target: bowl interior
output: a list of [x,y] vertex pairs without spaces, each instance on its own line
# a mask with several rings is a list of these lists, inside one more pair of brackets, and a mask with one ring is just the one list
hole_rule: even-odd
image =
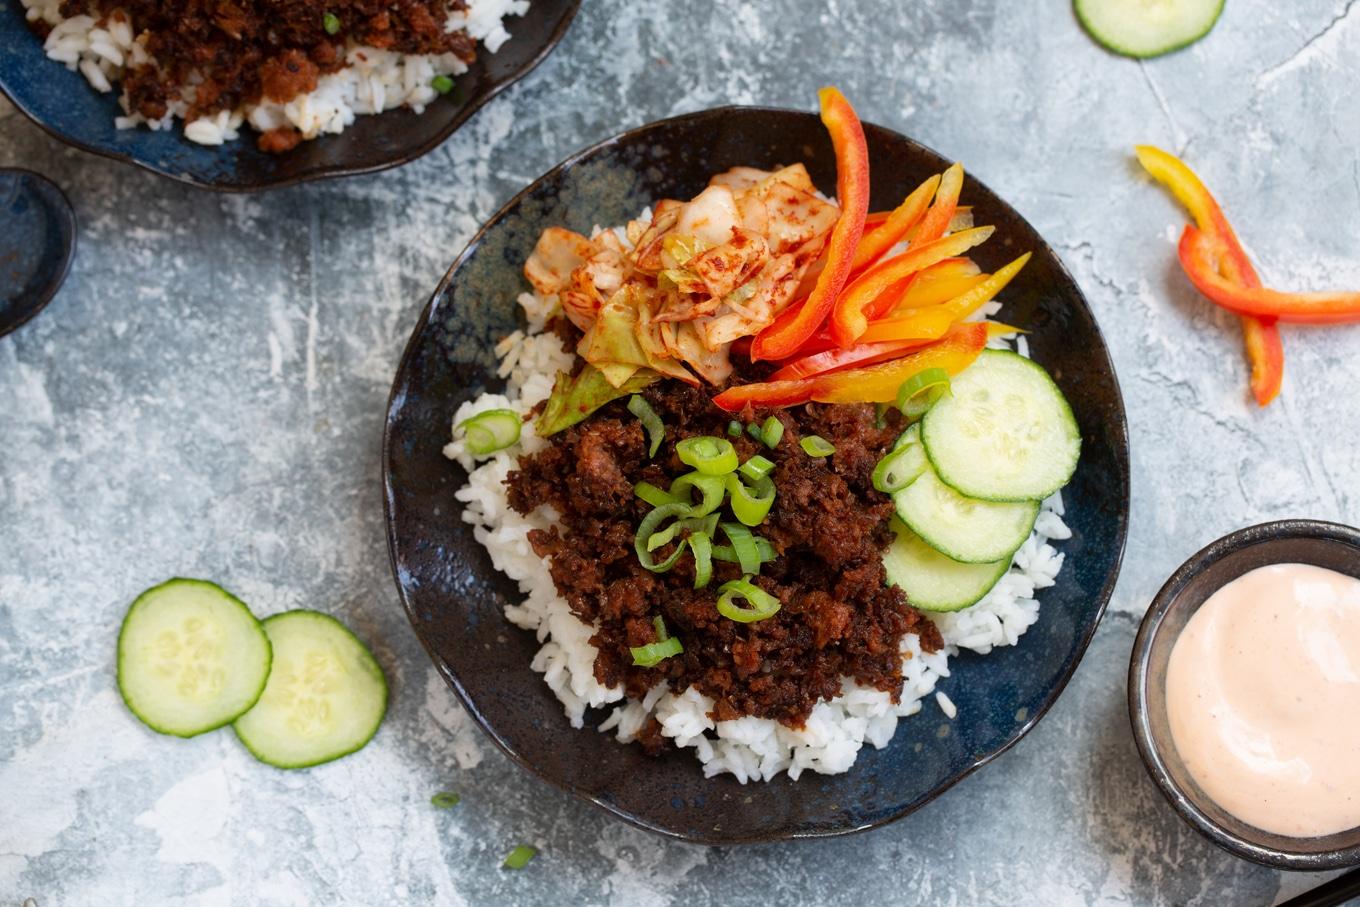
[[[467,476],[439,453],[458,403],[499,386],[492,346],[518,325],[514,296],[528,288],[520,271],[542,228],[556,223],[578,231],[623,222],[660,197],[690,198],[717,172],[740,164],[767,168],[803,160],[823,191],[835,192],[834,158],[824,128],[812,114],[754,108],[725,108],[660,122],[605,142],[563,163],[507,205],[462,254],[433,296],[408,346],[393,388],[385,441],[385,478],[389,541],[396,581],[417,634],[473,716],[504,750],[539,776],[646,828],[696,841],[722,843],[844,833],[880,824],[911,812],[1019,738],[1049,707],[1079,660],[1109,597],[1122,553],[1128,508],[1128,455],[1122,402],[1102,338],[1082,295],[1053,252],[1024,220],[981,184],[970,179],[963,194],[979,222],[998,225],[998,238],[980,250],[980,264],[991,270],[1029,249],[1036,257],[1006,291],[1006,318],[1031,329],[1031,348],[1069,396],[1084,437],[1085,453],[1065,499],[1074,537],[1062,544],[1068,562],[1055,587],[1043,591],[1041,617],[1020,646],[956,659],[943,685],[960,712],[951,723],[928,701],[923,714],[903,721],[888,748],[866,747],[850,773],[741,785],[728,775],[705,780],[698,762],[688,751],[652,759],[591,729],[573,730],[541,677],[528,669],[538,642],[505,621],[503,607],[518,600],[515,585],[498,573],[459,515],[455,493]],[[894,132],[868,126],[875,207],[890,206],[949,161]]]
[[1271,564],[1296,563],[1315,565],[1360,578],[1360,533],[1346,527],[1308,521],[1288,521],[1249,528],[1219,541],[1187,562],[1164,588],[1149,612],[1135,648],[1135,729],[1149,754],[1149,770],[1183,817],[1221,846],[1262,863],[1296,869],[1319,869],[1360,864],[1360,828],[1322,837],[1296,838],[1268,832],[1243,822],[1216,804],[1191,777],[1174,745],[1166,705],[1166,674],[1172,651],[1185,625],[1214,592],[1253,569]]
[[0,4],[0,89],[32,119],[59,138],[85,150],[137,164],[155,172],[209,188],[232,191],[257,190],[321,177],[376,171],[413,160],[437,146],[495,94],[531,70],[563,36],[581,0],[536,0],[526,17],[507,17],[504,24],[513,37],[492,55],[479,46],[478,58],[468,72],[455,78],[456,89],[418,115],[405,107],[375,116],[360,116],[340,134],[320,137],[284,154],[265,154],[255,147],[256,132],[243,129],[240,138],[221,147],[202,146],[184,139],[180,122],[172,130],[116,129],[113,118],[122,114],[115,92],[100,94],[81,75],[46,57],[41,41],[26,23],[21,2]]

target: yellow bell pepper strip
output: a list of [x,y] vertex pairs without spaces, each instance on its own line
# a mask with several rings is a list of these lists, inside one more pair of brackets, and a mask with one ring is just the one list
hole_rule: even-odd
[[864,367],[826,373],[807,378],[747,384],[730,388],[713,398],[713,402],[725,411],[737,412],[748,406],[759,408],[780,408],[809,402],[850,403],[893,402],[903,381],[928,368],[942,368],[954,376],[972,364],[985,346],[989,333],[987,325],[977,322],[957,326],[939,341],[894,360]]
[[[948,258],[908,278],[869,304],[865,311],[870,321],[880,318],[897,309],[912,309],[947,301],[971,288],[974,283],[967,280],[981,274],[981,270],[970,258]],[[958,287],[950,292],[950,287]]]
[[906,252],[875,265],[854,280],[836,301],[836,308],[831,321],[831,337],[843,348],[850,346],[864,333],[869,323],[868,313],[874,309],[873,303],[885,294],[894,291],[903,292],[902,282],[928,267],[949,258],[954,257],[983,242],[993,234],[994,228],[989,226],[967,230],[924,244],[911,246]]
[[1238,314],[1260,317],[1273,317],[1285,322],[1313,324],[1330,324],[1360,321],[1360,292],[1287,293],[1260,287],[1242,287],[1222,277],[1221,247],[1209,236],[1192,225],[1187,225],[1180,240],[1178,252],[1183,269],[1199,291],[1217,304]]
[[[1219,268],[1223,277],[1239,286],[1253,288],[1262,286],[1259,277],[1217,202],[1195,173],[1178,158],[1154,146],[1141,145],[1134,148],[1137,158],[1147,172],[1170,190],[1188,210],[1199,229],[1213,238],[1221,248]],[[1244,316],[1242,320],[1246,348],[1251,369],[1250,387],[1259,406],[1266,406],[1279,394],[1283,376],[1283,349],[1277,326],[1273,319]]]
[[921,221],[940,183],[941,177],[935,174],[924,182],[905,199],[899,207],[892,212],[883,223],[865,234],[856,250],[851,270],[857,273],[875,262]]
[[779,360],[791,355],[819,328],[831,313],[837,299],[849,279],[856,249],[862,237],[869,196],[869,166],[867,144],[861,123],[852,106],[837,89],[829,87],[819,91],[821,118],[831,136],[837,165],[837,193],[841,211],[830,238],[824,267],[811,294],[787,321],[778,319],[756,336],[752,346],[752,359]]
[[963,320],[992,299],[1014,278],[1030,259],[1030,253],[1026,253],[976,285],[947,302],[914,311],[902,318],[872,322],[861,339],[864,343],[896,341],[929,340],[941,337],[955,323]]

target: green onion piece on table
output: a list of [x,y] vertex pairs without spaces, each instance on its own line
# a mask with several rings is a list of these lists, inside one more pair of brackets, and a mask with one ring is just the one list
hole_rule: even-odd
[[630,397],[627,406],[628,410],[641,421],[650,441],[649,450],[649,458],[655,456],[665,436],[664,426],[660,418],[644,398],[636,394]]
[[635,495],[646,503],[655,507],[675,503],[685,503],[681,499],[650,483],[643,481],[634,486]]
[[904,445],[886,455],[876,466],[871,476],[872,484],[877,490],[886,494],[892,494],[906,487],[920,475],[919,471],[914,471],[907,455],[911,449],[911,445]]
[[769,416],[761,426],[761,439],[766,446],[772,449],[777,447],[784,433],[784,427],[781,421],[775,416]]
[[690,489],[697,489],[702,497],[701,502],[692,506],[689,516],[704,516],[717,510],[722,504],[726,486],[724,476],[708,476],[696,471],[681,476],[674,480],[669,489],[669,493],[679,501],[687,503],[690,499]]
[[328,35],[335,35],[341,30],[342,24],[338,16],[332,13],[328,12],[323,15],[322,23],[324,29]]
[[738,458],[732,443],[725,439],[708,436],[686,438],[676,444],[676,452],[681,461],[707,476],[725,476],[738,468]]
[[[775,615],[782,607],[779,599],[751,583],[749,575],[742,579],[730,581],[719,587],[720,596],[717,603],[717,609],[721,615],[735,621],[749,623],[767,619]],[[734,601],[738,596],[747,602],[746,606],[739,605]]]
[[487,455],[509,447],[519,440],[522,423],[521,416],[512,410],[503,408],[485,411],[465,420],[456,427],[463,432],[467,449],[475,456]]
[[915,375],[903,382],[898,391],[896,401],[897,408],[911,421],[921,418],[941,398],[950,392],[950,380],[948,372],[941,368],[929,368]]
[[695,575],[694,588],[699,589],[707,587],[712,578],[712,547],[711,534],[701,531],[692,534],[689,538],[690,547],[695,561]]
[[659,528],[662,522],[672,517],[679,518],[687,517],[691,511],[690,505],[680,503],[657,506],[643,518],[635,536],[635,552],[641,565],[650,572],[661,573],[667,572],[673,568],[688,546],[687,540],[681,540],[672,554],[664,561],[658,563],[647,548],[648,541]]
[[431,87],[441,95],[446,95],[454,89],[454,81],[446,75],[441,74],[434,77],[431,82]]
[[503,863],[503,868],[516,870],[521,869],[529,863],[536,855],[538,851],[533,847],[525,845],[520,845],[515,847],[505,859]]
[[457,793],[445,791],[441,791],[432,796],[431,802],[436,808],[447,809],[456,806],[460,801],[460,797]]
[[733,420],[729,422],[727,429],[727,433],[729,437],[736,438],[741,436],[743,430],[740,421]]
[[758,481],[766,477],[775,467],[775,463],[761,455],[754,455],[745,462],[739,469],[741,475],[752,481]]
[[732,550],[741,569],[744,574],[757,574],[761,565],[760,551],[753,535],[748,528],[740,524],[732,523],[722,523],[721,527],[731,544]]
[[752,527],[760,525],[765,519],[769,512],[775,499],[776,492],[773,480],[766,476],[748,486],[738,475],[730,475],[727,479],[727,489],[730,496],[729,505],[733,513],[741,523]]
[[830,442],[817,435],[811,435],[800,439],[800,445],[808,456],[816,458],[823,458],[834,454],[836,449]]

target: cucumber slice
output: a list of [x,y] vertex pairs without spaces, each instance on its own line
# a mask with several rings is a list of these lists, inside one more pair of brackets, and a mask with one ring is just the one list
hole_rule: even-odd
[[940,480],[928,467],[914,482],[893,496],[897,514],[907,526],[929,544],[953,560],[968,563],[991,563],[1009,559],[1030,535],[1039,511],[1039,502],[998,503],[979,500],[963,496]]
[[121,695],[131,712],[151,729],[170,736],[191,737],[224,726],[248,711],[261,696],[271,671],[271,646],[264,629],[245,604],[212,582],[177,577],[145,591],[132,603],[123,621],[118,640],[117,681]]
[[1100,44],[1115,53],[1136,58],[1153,57],[1183,48],[1205,36],[1215,25],[1223,9],[1224,0],[1075,0],[1074,9],[1076,16],[1088,33]]
[[922,420],[922,437],[930,462],[940,480],[965,496],[988,501],[1012,501],[1041,500],[1067,484],[1076,469],[1081,443],[1078,427],[1066,399],[1042,367],[1010,351],[987,350],[952,382],[952,394],[938,401]]
[[265,689],[257,704],[232,725],[241,741],[259,761],[281,768],[301,768],[328,762],[359,750],[373,737],[385,715],[388,688],[382,671],[369,651],[344,624],[329,615],[299,609],[270,617],[262,622],[274,649],[274,665]]
[[908,482],[913,482],[923,473],[930,468],[929,461],[921,440],[921,430],[919,422],[912,425],[899,436],[892,449],[896,451],[906,447],[910,448],[894,471],[906,478]]
[[896,518],[890,522],[896,537],[882,556],[888,582],[903,589],[910,605],[920,610],[942,612],[962,610],[978,602],[994,587],[1010,566],[1010,559],[988,564],[965,564],[952,560],[929,545]]

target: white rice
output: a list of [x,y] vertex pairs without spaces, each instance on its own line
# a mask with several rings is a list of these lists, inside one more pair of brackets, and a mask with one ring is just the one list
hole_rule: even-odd
[[[266,100],[185,123],[184,134],[192,142],[215,146],[238,138],[244,122],[262,132],[288,125],[296,129],[307,139],[341,132],[360,114],[374,114],[406,105],[419,113],[439,95],[431,83],[438,75],[457,76],[468,69],[454,54],[430,55],[404,54],[351,43],[346,52],[346,67],[320,77],[316,89],[282,104]],[[126,18],[116,14],[101,26],[90,14],[62,18],[59,0],[22,0],[29,22],[43,22],[52,27],[44,46],[48,57],[82,73],[97,91],[110,93],[126,67],[148,63],[151,59]],[[511,37],[502,24],[506,16],[522,16],[529,10],[530,0],[469,0],[466,11],[451,13],[444,28],[450,32],[463,28],[493,55]],[[115,118],[119,129],[144,125],[153,130],[168,129],[176,118],[182,118],[194,100],[195,87],[188,85],[183,98],[170,102],[168,115],[152,122],[131,109],[125,93],[119,97],[125,115]]]
[[[509,507],[504,481],[520,455],[541,449],[546,443],[533,435],[532,423],[525,423],[521,445],[476,463],[460,439],[452,440],[443,451],[470,471],[468,483],[455,496],[466,505],[462,518],[473,525],[475,537],[486,547],[496,568],[517,582],[525,600],[505,609],[509,621],[536,634],[541,646],[531,665],[557,695],[573,727],[583,727],[586,708],[614,706],[599,730],[613,733],[621,743],[631,742],[653,715],[674,745],[694,751],[708,777],[730,772],[741,782],[770,779],[784,771],[794,780],[807,770],[830,775],[850,770],[865,743],[882,749],[893,737],[899,718],[916,714],[941,679],[949,676],[949,659],[966,650],[983,656],[996,647],[1013,646],[1038,618],[1037,590],[1053,585],[1065,558],[1048,541],[1069,538],[1060,493],[1044,501],[1033,534],[1017,552],[1010,570],[981,602],[961,612],[931,615],[947,644],[940,652],[922,653],[917,635],[905,635],[902,646],[904,684],[897,704],[887,692],[863,688],[846,677],[841,695],[815,706],[803,729],[794,730],[773,720],[750,717],[716,723],[708,716],[715,703],[692,686],[677,695],[660,683],[640,701],[625,701],[623,690],[600,685],[593,674],[596,651],[588,641],[594,630],[575,616],[555,589],[547,563],[535,554],[526,539],[529,529],[550,527],[557,516],[546,506],[524,518]],[[550,394],[556,370],[570,368],[573,358],[552,334],[538,334],[557,299],[524,294],[518,300],[528,316],[529,333],[515,332],[497,347],[507,385],[505,395],[486,394],[459,407],[452,422],[455,426],[478,412],[505,406],[524,414]],[[936,701],[950,720],[957,714],[954,703],[941,691]]]

